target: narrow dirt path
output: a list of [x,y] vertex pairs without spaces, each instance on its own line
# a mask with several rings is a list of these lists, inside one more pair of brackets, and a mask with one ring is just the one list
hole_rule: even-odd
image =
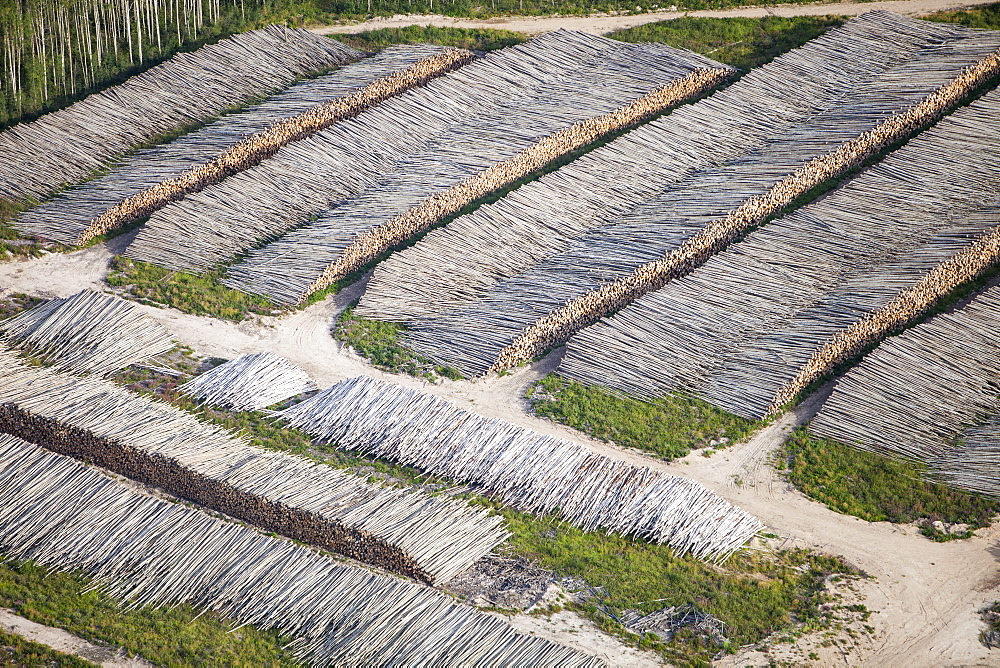
[[[202,354],[230,358],[246,353],[267,350],[282,355],[304,368],[323,387],[353,375],[368,374],[441,396],[473,412],[498,417],[553,435],[576,440],[602,454],[692,478],[762,519],[773,533],[786,538],[789,545],[809,547],[839,556],[875,577],[859,584],[866,605],[875,612],[869,622],[875,629],[872,638],[858,641],[851,649],[829,648],[821,653],[821,664],[937,666],[1000,665],[1000,658],[977,642],[980,625],[975,611],[1000,597],[1000,526],[981,531],[972,539],[947,543],[931,543],[911,526],[866,522],[831,511],[790,487],[767,461],[796,425],[804,424],[816,411],[832,387],[828,387],[745,442],[734,445],[708,458],[695,453],[670,464],[637,451],[615,447],[529,413],[522,393],[530,384],[558,366],[560,351],[506,376],[469,381],[434,382],[381,372],[336,342],[329,333],[337,315],[365,289],[361,282],[304,310],[281,318],[268,317],[236,323],[185,314],[172,309],[144,308],[180,340]],[[0,287],[42,296],[65,296],[86,287],[97,287],[112,252],[103,245],[61,256],[0,265]],[[623,648],[602,647],[601,652],[612,665],[629,665],[637,660]],[[574,644],[573,622],[545,629],[539,622],[537,632],[564,636],[566,644]],[[766,658],[749,653],[727,658],[726,665],[766,665]],[[521,619],[527,629],[535,623]]]
[[0,608],[0,629],[37,643],[45,645],[59,652],[76,656],[105,668],[152,668],[153,664],[149,663],[142,659],[128,656],[122,650],[96,645],[60,629],[33,622],[5,608]]
[[632,15],[593,14],[588,16],[508,16],[485,19],[468,19],[448,17],[440,15],[397,15],[390,17],[378,17],[364,22],[316,27],[311,30],[319,34],[349,34],[385,28],[398,28],[412,25],[480,29],[486,28],[503,29],[530,34],[536,34],[562,28],[597,34],[603,34],[649,23],[674,19],[684,16],[725,18],[730,17],[758,18],[770,15],[787,17],[798,16],[842,15],[852,16],[875,10],[886,10],[907,15],[918,16],[936,12],[988,4],[996,0],[888,0],[872,2],[850,2],[762,5],[741,7],[723,10],[709,10],[685,12],[664,10]]

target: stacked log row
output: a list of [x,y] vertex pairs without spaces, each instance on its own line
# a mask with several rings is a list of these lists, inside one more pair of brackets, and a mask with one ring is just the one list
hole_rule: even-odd
[[448,49],[440,53],[420,60],[404,70],[375,81],[354,93],[315,106],[299,115],[278,121],[267,128],[241,140],[207,163],[194,168],[177,177],[159,183],[120,202],[92,221],[77,239],[77,244],[83,244],[95,237],[159,210],[167,204],[261,163],[289,143],[303,139],[336,123],[355,116],[367,109],[403,92],[424,84],[471,61],[475,56],[467,50]]
[[830,195],[760,229],[689,274],[641,298],[608,320],[580,332],[570,340],[560,372],[583,382],[603,384],[644,396],[687,390],[698,394],[721,408],[746,417],[761,417],[776,411],[808,385],[918,315],[954,287],[976,276],[996,259],[998,191],[1000,187],[1000,157],[993,149],[1000,140],[1000,90],[995,90],[943,120]]
[[[310,217],[321,215],[348,198],[366,194],[381,203],[377,215],[390,208],[394,213],[367,223],[382,222],[532,144],[552,130],[563,129],[584,118],[606,113],[663,85],[711,65],[711,60],[666,47],[630,45],[589,35],[558,30],[521,45],[490,53],[466,66],[304,139],[288,145],[267,161],[156,212],[127,251],[127,256],[184,271],[203,271],[301,224],[311,230]],[[305,280],[291,289],[293,303],[322,272],[330,260],[311,261],[309,251],[301,253],[291,238],[270,255],[252,260],[262,274],[280,284],[299,273],[298,264],[317,264]],[[324,241],[338,233],[340,205],[311,241],[322,251]],[[400,178],[423,192],[383,187]],[[428,170],[425,161],[439,157],[436,168]]]
[[443,53],[443,47],[424,45],[401,45],[388,48],[376,55],[361,59],[320,77],[304,80],[244,111],[228,114],[173,141],[137,151],[118,162],[107,174],[68,190],[48,201],[21,214],[14,224],[21,232],[69,244],[75,243],[94,221],[114,206],[162,182],[173,180],[217,158],[220,154],[247,137],[264,131],[275,122],[302,114],[318,104],[350,96],[378,81],[412,66],[418,61]]
[[310,74],[357,59],[363,54],[341,43],[305,31],[271,25],[263,29],[240,34],[190,53],[182,53],[119,85],[94,94],[77,103],[32,122],[18,125],[0,134],[0,197],[11,199],[42,197],[64,185],[79,182],[117,156],[158,136],[206,120],[227,109]]
[[46,362],[64,370],[108,376],[132,364],[147,361],[172,349],[172,336],[161,325],[144,314],[136,305],[118,297],[85,290],[67,298],[51,300],[0,323],[0,337]]
[[958,445],[928,460],[929,472],[930,476],[951,486],[991,496],[1000,496],[1000,425],[997,415],[998,409],[995,407],[991,416],[984,422],[969,428],[962,433]]
[[[796,127],[768,141],[761,149],[721,167],[701,171],[608,224],[592,230],[522,272],[503,279],[466,304],[409,324],[415,331],[406,341],[424,354],[458,368],[468,375],[500,370],[529,360],[611,310],[618,310],[640,295],[684,274],[824,178],[842,171],[889,140],[885,135],[871,142],[872,128],[883,129],[894,122],[900,108],[919,106],[931,95],[967,76],[969,64],[990,57],[1000,43],[1000,34],[971,33],[970,37],[927,49],[855,90],[836,106],[809,118],[806,127]],[[855,146],[854,152],[843,152],[843,146]]]
[[[954,451],[956,439],[968,428],[981,421],[981,416],[1000,413],[1000,347],[994,334],[1000,327],[1000,288],[991,288],[958,311],[940,315],[883,342],[858,365],[838,380],[834,391],[809,426],[814,433],[877,453],[927,462]],[[978,437],[976,444],[986,439]]]
[[197,509],[147,495],[73,459],[49,452],[12,436],[0,437],[0,546],[9,557],[33,560],[52,568],[83,571],[96,580],[98,587],[131,608],[188,604],[232,620],[235,624],[272,628],[292,637],[291,649],[298,658],[313,665],[358,667],[378,665],[495,666],[587,667],[604,665],[599,659],[544,640],[516,633],[503,619],[460,605],[433,589],[340,563],[309,549],[205,513]]
[[688,553],[700,558],[722,560],[743,545],[764,526],[756,519],[695,482],[597,454],[576,443],[543,435],[497,419],[488,419],[460,409],[436,397],[364,376],[344,381],[278,414],[286,422],[338,447],[355,450],[474,484],[519,510],[539,514],[558,513],[560,517],[588,531],[599,529],[668,544],[681,554]]
[[699,70],[606,114],[578,122],[569,128],[552,134],[507,160],[494,164],[464,181],[428,198],[387,222],[368,229],[357,235],[349,244],[297,298],[301,303],[310,295],[357,271],[408,239],[429,229],[440,220],[459,211],[476,200],[501,189],[561,158],[605,136],[648,119],[684,101],[693,99],[728,80],[735,74],[735,70],[706,68]]
[[301,369],[282,357],[266,352],[242,356],[199,375],[179,387],[179,391],[205,403],[234,410],[247,411],[262,409],[299,394],[318,389],[309,376]]
[[707,259],[821,184],[844,175],[913,134],[927,127],[968,97],[970,93],[1000,73],[1000,49],[969,68],[958,77],[910,109],[896,115],[826,155],[814,159],[775,185],[764,194],[750,198],[722,219],[714,221],[663,258],[636,268],[628,277],[577,298],[531,325],[499,353],[490,371],[498,372],[526,362],[553,345],[562,343],[581,329],[624,307],[675,278],[686,275],[704,263]]
[[428,234],[422,241],[378,266],[357,312],[366,317],[410,323],[456,309],[483,295],[499,281],[525,271],[544,259],[567,248],[576,239],[615,220],[697,172],[745,156],[779,134],[804,125],[818,112],[839,105],[849,93],[934,45],[970,36],[973,32],[952,26],[935,25],[882,12],[872,12],[849,22],[747,74],[735,84],[635,130],[560,169],[518,189],[501,199]]
[[[131,393],[108,382],[22,366],[12,355],[0,353],[0,366],[9,372],[0,381],[0,403],[14,407],[2,429],[51,447],[75,448],[70,454],[260,526],[289,535],[393,571],[428,581],[445,581],[491,551],[508,537],[502,519],[461,501],[434,497],[423,492],[377,486],[348,473],[295,456],[253,448],[233,435],[209,425],[178,409]],[[56,441],[61,429],[69,436]]]
[[[768,410],[769,414],[778,413],[784,405],[793,400],[810,384],[828,374],[839,364],[856,357],[889,334],[911,323],[923,315],[941,299],[964,284],[975,280],[1000,261],[1000,225],[995,225],[969,245],[936,266],[914,284],[895,295],[889,303],[865,315],[834,335],[809,359],[792,379],[777,392]],[[1000,223],[1000,200],[990,207],[987,219],[992,223]],[[994,105],[991,118],[995,119],[1000,105]],[[993,186],[995,193],[1000,184],[998,180]]]
[[89,432],[29,413],[12,404],[1,404],[0,409],[0,435],[9,434],[41,447],[120,474],[142,483],[157,487],[181,498],[218,511],[261,528],[425,582],[431,581],[430,575],[398,547],[387,543],[372,533],[355,529],[315,514],[247,493],[232,485],[219,482],[196,474],[170,459],[157,455],[151,455],[112,439],[98,438]]

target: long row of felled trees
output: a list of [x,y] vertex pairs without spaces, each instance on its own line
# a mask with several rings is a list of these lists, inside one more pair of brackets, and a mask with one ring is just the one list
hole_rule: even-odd
[[4,0],[0,5],[0,127],[57,107],[96,88],[103,88],[143,69],[182,49],[194,48],[206,41],[242,28],[266,0]]

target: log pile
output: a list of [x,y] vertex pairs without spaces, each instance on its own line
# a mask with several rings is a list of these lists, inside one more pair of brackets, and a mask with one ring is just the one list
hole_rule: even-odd
[[92,447],[73,456],[87,457],[120,473],[265,527],[293,532],[296,538],[316,540],[319,545],[384,568],[429,581],[445,581],[491,551],[508,537],[502,518],[469,506],[466,502],[431,496],[423,492],[375,485],[349,473],[296,456],[258,449],[169,405],[134,394],[105,381],[70,376],[50,370],[24,367],[12,355],[0,353],[0,366],[9,372],[0,379],[0,404],[9,404],[34,420],[8,423],[8,429],[42,429],[18,433],[51,446],[43,426],[53,432],[73,429],[68,447]]
[[668,544],[680,554],[688,553],[703,559],[723,560],[743,545],[764,526],[755,518],[695,482],[594,453],[579,444],[534,432],[497,419],[488,419],[460,409],[436,397],[364,376],[344,381],[278,414],[281,419],[325,442],[419,468],[430,473],[473,484],[519,510],[539,514],[554,513],[587,531],[602,530]]
[[386,77],[412,66],[418,61],[441,53],[444,48],[430,45],[399,45],[390,47],[377,54],[346,65],[328,74],[302,81],[242,111],[226,114],[209,124],[169,142],[137,151],[117,162],[106,175],[91,180],[21,214],[14,224],[23,233],[55,240],[68,245],[75,243],[90,225],[111,207],[162,182],[172,180],[211,161],[227,149],[247,137],[264,131],[275,122],[302,114],[318,104],[347,97]]
[[267,128],[242,139],[205,164],[191,169],[177,177],[163,181],[118,203],[92,221],[76,240],[76,244],[83,244],[93,238],[150,214],[185,196],[259,164],[289,143],[301,140],[334,124],[356,116],[365,110],[401,93],[424,84],[471,61],[475,56],[468,50],[449,49],[420,60],[404,70],[388,75],[348,95],[317,105],[298,115],[275,122]]
[[[972,33],[965,38],[924,50],[851,92],[831,108],[768,140],[761,148],[724,166],[700,171],[626,213],[575,238],[561,250],[542,257],[510,276],[502,277],[474,297],[457,306],[435,300],[428,305],[443,312],[409,323],[417,332],[406,339],[409,345],[426,355],[470,375],[503,370],[532,359],[608,313],[619,310],[642,295],[686,273],[825,179],[839,176],[892,142],[895,132],[913,133],[915,123],[897,124],[892,133],[872,134],[891,126],[901,107],[921,107],[921,100],[959,82],[969,86],[968,65],[992,56],[1000,42],[1000,34]],[[925,123],[941,109],[920,116]],[[953,107],[956,95],[948,96]]]
[[309,376],[301,369],[287,360],[268,351],[242,356],[201,374],[179,387],[179,391],[205,403],[233,410],[244,411],[260,410],[296,395],[318,389]]
[[118,297],[85,290],[70,297],[51,300],[0,323],[0,338],[23,349],[43,361],[64,370],[108,376],[132,364],[147,361],[173,348],[172,336],[161,325],[147,316],[134,304]]
[[228,108],[288,84],[298,78],[360,58],[361,53],[336,41],[301,30],[272,25],[260,30],[239,34],[191,53],[181,53],[119,85],[94,94],[66,108],[45,115],[35,121],[16,126],[0,134],[0,197],[9,199],[38,198],[49,194],[62,185],[81,181],[115,157],[158,136],[206,120]]
[[1000,158],[993,149],[1000,141],[1000,90],[995,90],[949,116],[830,195],[765,226],[687,275],[641,298],[609,319],[578,333],[570,342],[559,372],[582,382],[603,384],[644,396],[681,390],[692,391],[725,410],[748,417],[761,417],[777,411],[807,386],[923,312],[940,297],[994,263],[1000,238],[996,232]]
[[[368,195],[381,205],[360,226],[387,221],[414,205],[539,141],[542,137],[589,117],[604,114],[712,62],[699,56],[663,47],[638,46],[561,30],[506,49],[491,52],[470,64],[284,148],[267,161],[155,212],[126,253],[129,257],[179,270],[201,272],[298,226],[318,231],[302,244],[293,239],[262,256],[251,255],[243,264],[277,285],[294,281],[289,300],[294,303],[330,262],[326,246],[337,237],[342,213],[350,198]],[[329,212],[331,217],[318,225],[308,219]],[[253,290],[256,286],[228,282],[241,289]],[[353,236],[361,229],[339,233]],[[311,259],[313,253],[325,253],[317,260]]]
[[[1000,261],[1000,224],[987,231],[952,257],[940,263],[913,285],[899,292],[889,303],[859,319],[831,337],[803,366],[791,380],[777,392],[768,410],[768,414],[775,414],[814,381],[828,374],[839,364],[860,355],[870,346],[922,316],[942,298],[962,285],[978,278]],[[996,223],[1000,214],[1000,205],[994,204],[991,208],[990,221]],[[1000,104],[994,104],[989,117],[994,120],[1000,109]],[[1000,95],[994,95],[995,101],[1000,102]],[[1000,187],[1000,180],[993,187]]]
[[913,107],[890,118],[826,155],[817,157],[775,185],[765,194],[752,197],[722,219],[712,222],[665,257],[638,267],[627,277],[575,299],[531,325],[499,353],[489,371],[494,372],[512,368],[533,358],[549,347],[564,342],[575,333],[605,316],[618,311],[642,296],[661,287],[671,280],[686,275],[703,264],[709,258],[819,185],[847,174],[872,158],[932,124],[964,100],[981,85],[1000,74],[1000,48]]
[[174,460],[158,455],[152,455],[115,440],[96,437],[90,432],[29,413],[12,404],[0,404],[0,435],[9,434],[46,449],[125,476],[131,479],[163,490],[171,494],[263,529],[424,582],[431,582],[431,576],[403,551],[371,533],[346,526],[336,521],[246,492],[234,486],[196,474]]
[[383,665],[482,666],[594,667],[604,665],[599,659],[541,639],[517,633],[500,617],[481,613],[427,587],[340,563],[312,550],[186,506],[151,496],[67,457],[49,452],[14,437],[0,435],[0,544],[9,557],[33,560],[51,568],[83,571],[96,581],[95,585],[130,608],[187,604],[232,620],[236,624],[273,628],[293,638],[290,648],[299,659],[312,665],[353,667]]
[[997,417],[997,408],[994,407],[993,414],[981,424],[976,425],[964,431],[961,435],[959,445],[927,460],[929,477],[954,487],[991,496],[1000,496],[1000,422]]
[[503,198],[428,234],[422,241],[378,266],[357,311],[365,317],[412,323],[462,307],[480,297],[500,281],[526,271],[545,258],[564,250],[576,239],[617,219],[698,172],[739,158],[761,148],[770,138],[805,126],[817,112],[839,105],[848,94],[935,45],[975,34],[966,29],[919,21],[883,12],[872,12],[849,22],[751,72],[732,85],[695,104],[684,106],[591,152],[560,169],[515,190]]
[[693,99],[734,77],[735,69],[705,69],[699,70],[606,114],[585,120],[545,138],[511,158],[495,164],[456,185],[421,202],[401,215],[359,234],[350,244],[298,298],[300,303],[313,293],[323,289],[372,262],[381,255],[414,236],[429,229],[440,220],[459,211],[476,200],[503,188],[557,160],[603,137],[646,120],[684,101]]
[[[820,436],[830,438],[876,453],[926,462],[953,451],[956,440],[967,428],[980,422],[981,416],[1000,413],[1000,349],[994,333],[1000,328],[1000,288],[991,288],[956,312],[943,314],[883,342],[860,363],[837,381],[835,390],[811,423],[810,430]],[[995,214],[1000,224],[999,209]]]

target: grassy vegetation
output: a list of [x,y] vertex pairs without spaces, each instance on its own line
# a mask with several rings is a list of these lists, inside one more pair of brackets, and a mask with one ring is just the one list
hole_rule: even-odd
[[394,372],[426,377],[432,380],[439,376],[455,379],[463,377],[458,371],[450,367],[439,365],[407,348],[400,341],[400,335],[406,328],[399,324],[363,318],[356,315],[355,311],[357,300],[340,315],[333,333],[334,337],[351,347],[377,367]]
[[55,651],[44,645],[27,640],[19,636],[0,630],[0,666],[15,668],[93,668],[94,664],[71,655]]
[[686,17],[639,26],[611,33],[609,37],[628,42],[660,42],[706,55],[718,61],[743,69],[757,67],[845,22],[845,18],[840,16],[788,17],[769,16],[761,18],[702,18]]
[[[684,0],[665,4],[620,0],[489,0],[485,2],[478,0],[270,0],[270,6],[265,14],[287,20],[295,24],[326,23],[344,19],[361,20],[375,16],[390,16],[396,14],[439,14],[458,17],[481,18],[509,15],[539,16],[556,14],[565,15],[584,15],[596,12],[641,13],[673,6],[686,10],[721,9],[746,4],[745,0]],[[793,0],[788,4],[796,4],[807,0]]]
[[[501,511],[514,533],[509,543],[518,554],[535,560],[562,576],[583,579],[600,595],[574,606],[605,629],[638,645],[655,649],[674,665],[700,665],[721,651],[758,642],[774,632],[799,633],[828,627],[832,619],[820,606],[830,602],[824,591],[826,577],[837,574],[860,575],[840,560],[801,550],[739,553],[720,566],[677,556],[669,548],[615,536],[585,532],[561,522],[546,522],[531,516],[508,510]],[[637,609],[647,613],[666,607],[690,605],[725,622],[728,645],[721,647],[710,639],[681,633],[668,643],[630,633],[610,615],[619,616],[624,609]]]
[[[786,469],[791,482],[805,494],[838,512],[855,516],[870,522],[883,521],[902,523],[922,521],[922,533],[935,540],[969,537],[974,529],[987,526],[1000,510],[1000,500],[960,491],[924,479],[924,468],[916,463],[892,459],[850,447],[832,440],[813,437],[804,429],[799,429],[791,437],[776,460],[778,467]],[[934,529],[929,523],[936,522],[968,524],[971,530],[965,534],[947,534]]]
[[587,386],[550,374],[529,389],[527,395],[536,414],[570,426],[596,438],[647,451],[668,460],[686,455],[693,449],[709,447],[712,440],[738,441],[747,438],[761,423],[744,419],[725,412],[699,399],[688,397],[666,397],[645,401],[620,395],[598,386]]
[[528,39],[528,35],[507,30],[485,29],[468,29],[412,25],[400,28],[388,28],[365,31],[354,34],[333,35],[333,37],[359,50],[377,51],[396,44],[412,44],[429,43],[480,51],[490,51],[522,43]]
[[1000,2],[974,8],[961,10],[937,12],[926,16],[920,17],[926,20],[940,22],[954,23],[973,28],[1000,30]]
[[0,607],[5,607],[33,621],[64,629],[87,640],[121,647],[160,666],[292,666],[297,664],[282,648],[289,640],[277,634],[246,627],[231,633],[229,623],[210,614],[200,616],[187,604],[169,608],[145,608],[133,611],[125,611],[111,598],[97,591],[82,592],[92,583],[80,574],[49,571],[31,562],[0,561]]
[[139,302],[160,306],[170,306],[189,313],[237,321],[242,320],[250,314],[273,314],[278,307],[262,297],[239,292],[221,284],[222,270],[214,270],[201,275],[196,275],[174,271],[148,263],[118,257],[113,260],[107,279],[108,284],[126,291]]
[[15,293],[0,300],[0,320],[7,319],[42,303],[47,300],[27,295],[23,293]]

